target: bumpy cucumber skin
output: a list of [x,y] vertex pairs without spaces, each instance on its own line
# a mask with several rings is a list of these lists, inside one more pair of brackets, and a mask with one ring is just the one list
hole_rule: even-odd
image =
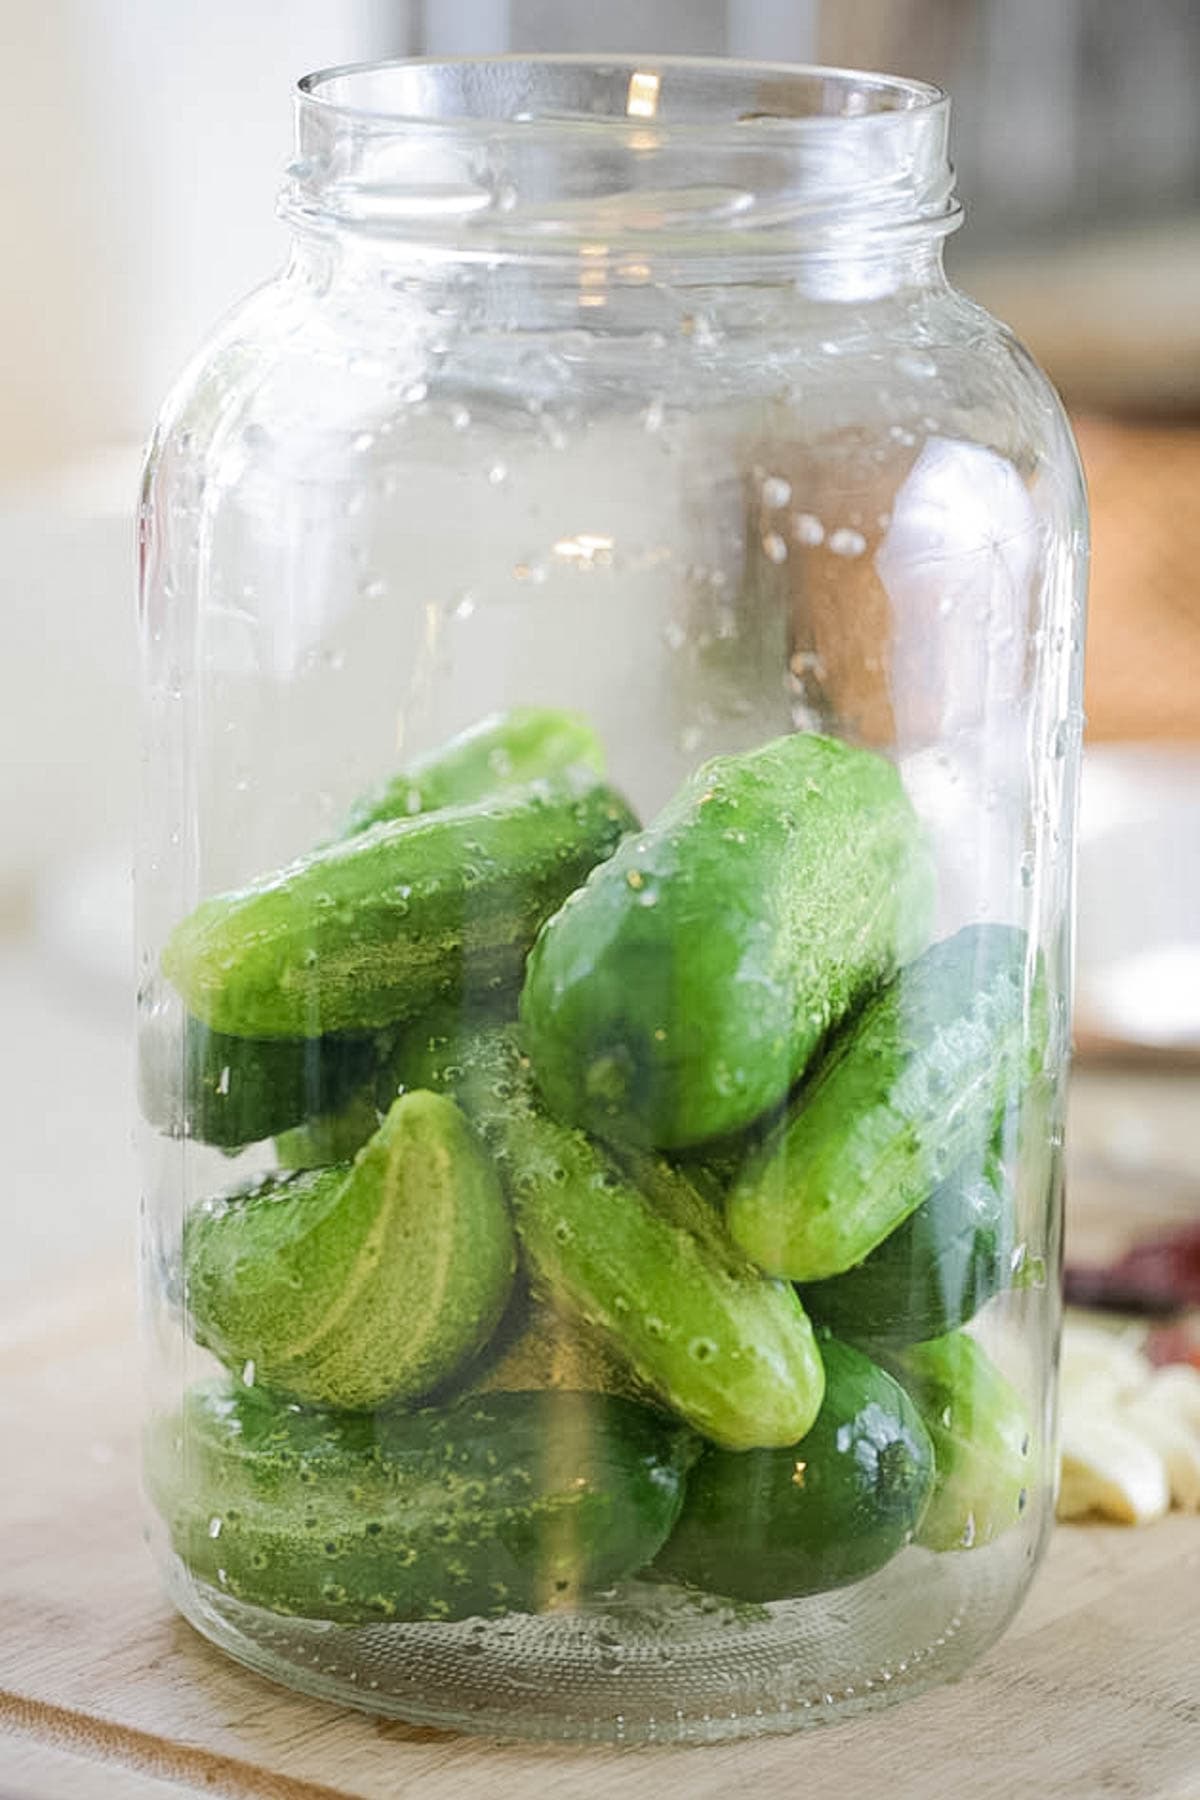
[[413,761],[378,790],[360,799],[349,813],[346,834],[359,832],[383,821],[409,817],[446,807],[473,803],[501,791],[572,767],[589,768],[602,775],[605,764],[603,748],[592,727],[581,716],[556,709],[525,706],[489,715],[446,742]]
[[496,1355],[477,1369],[470,1390],[481,1393],[548,1389],[608,1393],[644,1401],[651,1398],[632,1375],[626,1363],[615,1356],[602,1339],[542,1303],[530,1300],[510,1340],[496,1344]]
[[416,1092],[399,1097],[355,1161],[287,1180],[268,1182],[248,1193],[203,1205],[187,1219],[184,1241],[185,1291],[195,1336],[235,1370],[252,1364],[256,1383],[310,1404],[362,1409],[420,1398],[446,1380],[485,1343],[505,1311],[516,1268],[516,1243],[495,1170],[457,1106],[445,1096]]
[[1015,1105],[1044,1044],[1044,1010],[1038,985],[1025,982],[1029,940],[1015,927],[979,924],[967,927],[924,952],[863,1008],[835,1042],[778,1127],[747,1161],[727,1198],[727,1217],[733,1238],[766,1270],[806,1284],[842,1273],[859,1263],[927,1199],[938,1183],[969,1156],[982,1160],[1006,1099]]
[[491,992],[518,981],[525,957],[540,924],[635,822],[622,799],[587,772],[569,771],[479,803],[379,825],[306,856],[241,890],[205,901],[175,929],[163,953],[163,968],[193,1014],[218,1031],[257,1037],[314,1037],[336,1031],[365,1031],[422,1013],[437,1000]]
[[240,1600],[281,1614],[353,1624],[494,1616],[566,1606],[635,1572],[653,1558],[677,1517],[686,1470],[695,1453],[694,1439],[644,1407],[616,1397],[558,1391],[471,1396],[447,1409],[371,1417],[300,1410],[230,1382],[193,1388],[181,1414],[151,1432],[147,1461],[150,1495],[167,1521],[175,1549],[196,1578]]
[[236,1149],[291,1128],[309,1116],[338,1112],[371,1076],[388,1047],[386,1035],[341,1035],[317,1039],[259,1040],[215,1032],[196,1018],[186,1019],[182,1040],[165,1023],[149,1022],[140,1043],[140,1101],[144,1117],[156,1128],[174,1137],[188,1137],[226,1149]]
[[930,868],[914,814],[894,767],[877,754],[817,735],[794,735],[744,755],[716,758],[698,770],[648,829],[627,840],[543,928],[529,960],[520,1009],[526,1044],[551,1111],[605,1137],[677,1149],[740,1130],[783,1098],[830,1027],[925,940],[931,893]]
[[729,1598],[765,1602],[821,1592],[856,1582],[877,1571],[912,1540],[927,1505],[934,1478],[934,1451],[922,1420],[901,1386],[861,1352],[823,1334],[820,1341],[826,1369],[826,1394],[820,1414],[802,1441],[788,1450],[706,1451],[692,1472],[680,1520],[656,1562],[656,1569],[674,1580]]
[[791,1288],[764,1278],[730,1242],[719,1214],[682,1173],[655,1156],[633,1152],[624,1163],[586,1133],[551,1118],[539,1102],[513,1028],[455,1035],[426,1027],[412,1035],[408,1062],[414,1084],[454,1092],[491,1151],[509,1199],[535,1292],[594,1336],[650,1391],[703,1435],[730,1448],[792,1444],[809,1428],[821,1404],[825,1376],[811,1326]]
[[933,1341],[881,1356],[888,1368],[908,1392],[923,1419],[934,1447],[936,1474],[933,1493],[916,1539],[923,1547],[936,1551],[968,1550],[989,1545],[1020,1520],[1037,1477],[1029,1415],[1020,1396],[970,1334],[958,1330]]
[[939,1186],[917,1210],[853,1269],[799,1289],[809,1316],[853,1344],[897,1347],[937,1338],[968,1322],[982,1306],[1010,1284],[1013,1246],[1013,1200],[1003,1169],[991,1158],[981,1171],[973,1158]]

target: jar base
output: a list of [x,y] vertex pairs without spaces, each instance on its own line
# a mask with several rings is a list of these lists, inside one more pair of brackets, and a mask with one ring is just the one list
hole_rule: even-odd
[[174,1558],[166,1579],[174,1604],[200,1633],[254,1672],[315,1697],[423,1726],[506,1739],[604,1743],[714,1743],[840,1722],[957,1678],[1004,1630],[1022,1599],[1039,1548],[1031,1531],[1020,1530],[984,1550],[937,1556],[911,1548],[875,1576],[850,1588],[768,1606],[738,1605],[664,1585],[633,1581],[579,1611],[444,1624],[345,1626],[281,1617],[195,1582]]

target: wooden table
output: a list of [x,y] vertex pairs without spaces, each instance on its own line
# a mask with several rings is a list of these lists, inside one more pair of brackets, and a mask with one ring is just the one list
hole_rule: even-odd
[[[0,1791],[1,1800],[160,1800],[200,1794],[250,1800],[408,1800],[517,1800],[540,1794],[616,1800],[724,1800],[742,1786],[760,1796],[822,1795],[834,1800],[1007,1800],[1019,1794],[1086,1800],[1182,1800],[1200,1795],[1200,1519],[1176,1515],[1144,1531],[1094,1526],[1061,1528],[1025,1609],[1002,1643],[957,1685],[856,1723],[795,1737],[703,1749],[599,1750],[503,1746],[373,1719],[293,1696],[230,1664],[175,1616],[160,1595],[140,1537],[135,1468],[137,1369],[126,1264],[114,1262],[56,1294],[35,1294],[0,1326]],[[1140,1202],[1140,1225],[1193,1204],[1184,1181],[1141,1188],[1091,1175],[1076,1234],[1089,1247],[1112,1248],[1127,1231],[1131,1194]],[[1085,1169],[1129,1086],[1116,1076],[1093,1081],[1080,1136]],[[1160,1109],[1158,1143],[1196,1113],[1196,1085],[1155,1082],[1147,1094]]]

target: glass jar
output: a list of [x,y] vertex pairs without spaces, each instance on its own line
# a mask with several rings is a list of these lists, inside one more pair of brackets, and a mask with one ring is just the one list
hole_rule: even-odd
[[293,235],[287,269],[232,314],[168,400],[150,454],[142,513],[145,785],[139,890],[149,1497],[167,1585],[185,1616],[242,1662],[303,1690],[414,1720],[541,1737],[716,1740],[850,1715],[956,1675],[1003,1630],[1028,1585],[1052,1520],[1063,1086],[1067,1036],[1086,513],[1072,438],[1053,390],[1005,330],[945,282],[941,243],[957,222],[940,92],[878,75],[703,61],[546,58],[348,68],[304,80],[283,209]]

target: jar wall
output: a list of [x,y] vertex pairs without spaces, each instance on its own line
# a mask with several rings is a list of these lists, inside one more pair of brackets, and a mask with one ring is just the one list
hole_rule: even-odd
[[[146,476],[142,605],[146,718],[139,908],[151,1482],[166,1577],[185,1614],[244,1661],[300,1687],[414,1718],[564,1737],[715,1737],[799,1724],[951,1677],[1001,1630],[1025,1591],[1052,1516],[1062,1105],[1070,982],[1071,859],[1085,550],[1083,500],[1071,439],[1053,392],[1001,328],[945,285],[934,246],[731,280],[661,278],[656,264],[457,262],[335,232],[300,237],[287,272],[235,315],[165,408]],[[180,1554],[179,1492],[199,1504],[207,1452],[200,1425],[177,1421],[182,1395],[229,1364],[233,1392],[273,1394],[254,1357],[211,1325],[182,1249],[185,1221],[217,1195],[279,1170],[279,1133],[244,1144],[205,1142],[183,1101],[199,1065],[169,947],[192,909],[338,839],[359,796],[486,716],[528,706],[582,714],[605,747],[608,781],[647,825],[710,757],[738,758],[796,733],[833,737],[896,768],[936,876],[908,953],[978,928],[1015,928],[1020,937],[1022,1073],[1006,1091],[999,1152],[1007,1220],[1001,1289],[963,1323],[1017,1398],[1021,1495],[1002,1531],[967,1500],[956,1545],[911,1543],[852,1585],[754,1600],[632,1568],[594,1592],[489,1616],[338,1619],[338,1608],[272,1602],[212,1557]],[[489,1350],[478,1346],[432,1387],[440,1405],[486,1378]],[[219,1469],[209,1530],[228,1543],[237,1482]],[[833,1050],[872,997],[862,984],[834,1021]],[[700,926],[667,952],[684,972],[703,955]],[[666,1392],[638,1365],[639,1404],[658,1417]],[[737,877],[734,826],[726,907],[755,912]],[[386,1439],[396,1407],[357,1414]],[[211,1071],[218,1101],[228,1099],[237,1067]],[[598,1326],[621,1362],[620,1320]],[[312,1403],[281,1379],[284,1407]]]

